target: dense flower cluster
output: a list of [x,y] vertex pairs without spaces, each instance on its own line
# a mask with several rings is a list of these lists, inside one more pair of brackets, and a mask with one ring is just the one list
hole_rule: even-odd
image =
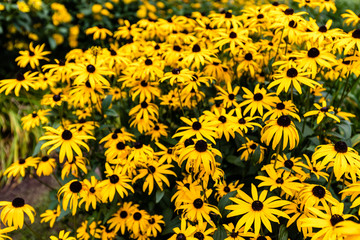
[[[16,63],[23,69],[13,78],[0,80],[0,94],[38,98],[38,103],[22,120],[23,130],[32,131],[36,128],[44,130],[33,155],[14,162],[4,173],[7,177],[23,177],[28,173],[35,178],[52,175],[61,186],[57,191],[57,206],[41,214],[42,222],[49,222],[51,228],[57,220],[79,219],[81,226],[63,230],[51,239],[115,239],[118,235],[130,239],[210,240],[277,239],[339,239],[348,240],[360,238],[360,226],[358,219],[359,199],[360,157],[355,147],[358,141],[351,137],[350,119],[356,115],[341,110],[360,79],[359,65],[360,28],[347,32],[338,28],[331,28],[331,19],[324,25],[284,4],[276,3],[248,6],[238,14],[234,14],[231,10],[204,15],[196,11],[189,17],[175,15],[167,19],[143,19],[134,24],[127,21],[115,31],[99,25],[88,28],[85,32],[95,40],[100,39],[103,46],[70,50],[64,59],[49,60],[45,45],[30,44],[29,50],[21,51]],[[8,228],[0,230],[0,235],[24,227],[24,212],[33,223],[35,210],[19,197],[10,202],[1,201],[1,220]],[[337,11],[334,1],[299,1],[300,7],[315,8],[319,11]],[[345,23],[357,25],[359,21],[349,9],[343,16]]]

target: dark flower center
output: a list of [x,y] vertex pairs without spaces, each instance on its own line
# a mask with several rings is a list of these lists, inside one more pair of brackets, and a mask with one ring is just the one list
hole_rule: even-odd
[[186,236],[182,233],[178,233],[180,234],[177,234],[176,239],[177,240],[186,240]]
[[109,177],[110,181],[112,184],[117,184],[115,183],[119,182],[119,177],[115,174],[114,174]]
[[125,144],[122,142],[120,142],[116,144],[116,148],[119,150],[121,150],[125,149]]
[[194,141],[193,140],[189,138],[190,139],[186,139],[184,143],[184,146],[187,147],[194,144]]
[[122,218],[126,218],[128,215],[129,214],[125,211],[121,211],[120,214],[121,219]]
[[154,48],[155,50],[159,50],[160,48],[161,47],[157,44]]
[[134,145],[135,149],[139,149],[143,147],[143,143],[141,142],[135,142]]
[[319,56],[320,55],[320,51],[316,48],[311,48],[308,52],[308,54],[307,52],[308,57],[313,58],[315,58]]
[[172,70],[172,74],[176,75],[180,74],[180,70],[181,71],[179,68],[175,68]]
[[118,137],[119,136],[115,133],[113,133],[111,137],[113,139],[117,139]]
[[258,14],[257,17],[257,19],[263,19],[264,17],[264,15],[262,14]]
[[232,13],[230,12],[226,12],[225,14],[225,18],[232,18]]
[[200,140],[196,142],[195,147],[196,151],[201,152],[205,152],[207,149],[207,144],[204,140]]
[[29,56],[34,56],[35,55],[33,51],[29,50]]
[[279,2],[276,1],[271,4],[274,6],[279,6]]
[[199,198],[198,198],[194,200],[193,204],[196,209],[198,209],[202,208],[203,204],[203,200]]
[[253,150],[254,150],[258,147],[257,146],[254,142],[251,146],[250,144],[250,148]]
[[295,28],[297,27],[297,22],[296,22],[293,20],[291,20],[288,25],[290,26],[288,27]]
[[336,151],[339,153],[346,153],[348,151],[348,147],[346,143],[343,141],[340,141],[336,142],[334,148],[335,148],[335,152]]
[[237,38],[237,34],[235,32],[231,32],[229,35],[229,37],[233,39],[236,38]]
[[157,170],[156,169],[154,166],[150,166],[148,167],[150,172],[153,173]]
[[91,64],[87,65],[87,66],[86,70],[90,73],[94,73],[96,69],[95,66],[94,66]]
[[108,225],[105,229],[106,233],[111,233],[113,230],[114,229],[110,229]]
[[25,204],[25,202],[23,198],[15,198],[14,200],[13,198],[12,205],[13,207],[18,208],[23,207]]
[[298,75],[298,71],[294,68],[291,68],[287,70],[287,77],[293,78],[297,76]]
[[236,238],[238,236],[238,232],[234,232],[236,231],[234,230],[233,229],[230,235],[232,238]]
[[285,181],[281,178],[277,178],[276,181],[277,184],[283,184],[284,182]]
[[242,118],[238,120],[238,123],[241,124],[245,124],[246,122],[247,121],[243,118]]
[[85,119],[81,119],[77,122],[82,124],[87,122],[86,121]]
[[147,108],[148,107],[148,103],[145,101],[144,100],[141,104],[142,109],[143,108]]
[[122,133],[122,130],[120,129],[115,129],[114,133],[119,134],[117,133]]
[[312,190],[313,195],[319,198],[323,198],[324,197],[326,192],[324,188],[325,187],[319,186],[315,186]]
[[154,224],[155,223],[155,219],[153,218],[149,219],[148,221],[150,224]]
[[85,86],[88,88],[92,88],[91,83],[88,81],[86,81]]
[[167,153],[170,154],[172,154],[173,150],[169,148],[168,150],[167,148]]
[[80,192],[82,188],[82,184],[78,181],[75,181],[71,183],[70,186],[70,190],[74,193],[78,193]]
[[197,121],[193,123],[192,126],[193,130],[200,130],[202,126],[200,122]]
[[194,235],[194,237],[200,240],[204,240],[205,237],[204,237],[203,233],[200,232],[196,232]]
[[228,95],[229,100],[234,100],[235,99],[235,95],[232,93]]
[[19,165],[20,164],[24,164],[25,163],[25,159],[21,158],[18,160]]
[[37,113],[32,113],[32,118],[36,118],[38,116]]
[[160,128],[157,124],[154,128],[154,130],[158,131]]
[[284,11],[285,15],[293,15],[294,14],[294,10],[291,8],[289,8]]
[[344,60],[343,58],[342,63],[345,65],[349,65],[351,62],[348,60]]
[[72,134],[71,131],[67,130],[64,130],[62,134],[63,141],[64,140],[70,140],[72,138]]
[[281,110],[285,109],[285,105],[281,102],[276,104],[276,108],[279,110]]
[[47,156],[43,156],[41,159],[42,162],[47,162],[49,159],[49,157]]
[[229,191],[230,193],[230,188],[227,186],[225,186],[224,189],[224,191],[228,193]]
[[293,161],[289,160],[287,160],[284,162],[284,166],[289,169],[293,169],[292,168],[294,165]]
[[328,30],[326,26],[323,26],[319,27],[318,31],[324,33],[328,31],[326,30]]
[[334,226],[338,223],[344,221],[343,217],[337,214],[333,214],[330,220],[330,221],[332,225],[333,226]]
[[277,121],[277,123],[278,125],[283,127],[287,127],[291,124],[291,120],[288,116],[284,115],[280,117],[279,117]]
[[323,107],[319,110],[322,112],[328,112],[329,108],[327,107]]
[[226,118],[225,116],[221,116],[217,119],[223,123],[225,123],[227,119]]
[[261,211],[263,208],[263,203],[260,201],[257,200],[253,202],[251,207],[253,207],[251,208],[255,211]]
[[61,96],[59,95],[54,95],[53,98],[54,101],[57,102],[61,100]]
[[256,101],[261,101],[263,99],[263,95],[261,93],[257,93],[253,95],[255,96],[252,98]]
[[95,193],[95,189],[96,188],[92,187],[88,190],[92,193]]
[[355,30],[352,34],[352,37],[355,38],[360,39],[360,29]]
[[244,58],[246,59],[244,60],[250,61],[254,58],[253,57],[251,53],[247,53]]
[[200,46],[197,44],[195,44],[192,49],[192,52],[200,52],[201,50]]
[[173,47],[173,50],[178,52],[181,51],[181,47],[176,45]]
[[25,78],[23,74],[24,73],[18,72],[16,76],[16,80],[18,81],[22,81],[26,79]]
[[148,83],[144,80],[142,81],[140,82],[142,83],[140,83],[142,87],[147,87],[148,85]]
[[117,54],[115,50],[111,49],[110,52],[111,56],[116,56]]
[[136,212],[133,216],[134,220],[138,221],[139,220],[140,220],[142,216],[140,212]]
[[146,59],[145,61],[145,65],[148,66],[152,65],[153,63],[151,59]]

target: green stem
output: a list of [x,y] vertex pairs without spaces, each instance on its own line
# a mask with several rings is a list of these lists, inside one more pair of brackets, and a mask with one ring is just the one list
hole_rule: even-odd
[[343,99],[344,99],[346,90],[348,87],[350,76],[351,74],[349,73],[345,83],[345,86],[344,86],[342,94],[340,99],[338,103],[336,108],[335,109],[335,110],[338,109]]
[[281,140],[280,138],[280,141],[276,149],[276,156],[274,164],[274,168],[276,171],[276,166],[278,159],[280,148],[282,138]]
[[326,189],[329,190],[333,176],[334,176],[334,172],[333,170],[328,181],[328,183]]
[[60,186],[61,188],[63,186],[57,177],[55,173],[53,173],[53,175],[55,179]]
[[39,234],[34,231],[26,221],[24,221],[25,226],[29,229],[36,238],[37,239],[41,240],[42,238]]

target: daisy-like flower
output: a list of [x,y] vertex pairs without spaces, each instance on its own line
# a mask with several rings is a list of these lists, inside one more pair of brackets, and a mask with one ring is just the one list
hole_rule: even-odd
[[298,197],[301,203],[301,208],[304,208],[307,213],[310,207],[318,207],[320,202],[323,206],[328,206],[329,204],[336,205],[338,204],[338,202],[325,187],[319,185],[311,184],[306,184],[304,188],[299,192],[299,197]]
[[49,109],[45,110],[41,110],[41,109],[37,111],[33,111],[33,113],[27,115],[21,118],[22,124],[24,130],[28,131],[32,128],[37,127],[35,126],[40,126],[40,124],[45,124],[48,122],[48,118],[46,117],[49,113],[51,110]]
[[196,233],[196,227],[193,226],[189,224],[187,224],[186,219],[187,218],[182,218],[181,220],[181,224],[180,228],[178,227],[177,227],[173,229],[174,233],[168,240],[177,240],[181,239],[192,240],[197,240],[194,236],[195,231]]
[[113,170],[107,162],[105,165],[106,171],[106,175],[108,179],[101,181],[98,185],[99,188],[102,188],[101,194],[103,203],[104,202],[108,201],[107,200],[111,201],[114,199],[116,192],[120,195],[121,199],[128,195],[128,190],[132,192],[134,192],[134,190],[131,185],[127,183],[132,181],[122,172],[121,166],[117,165]]
[[239,46],[244,47],[245,45],[244,43],[248,42],[248,30],[246,29],[242,29],[238,28],[236,31],[232,29],[227,32],[223,31],[219,31],[218,34],[219,36],[213,39],[215,43],[214,47],[217,48],[222,49],[226,49],[225,45],[229,44],[230,52],[234,55],[238,53],[238,48],[235,47]]
[[116,233],[117,232],[120,230],[121,234],[124,236],[127,225],[127,221],[131,216],[137,209],[138,204],[133,205],[132,202],[124,202],[118,211],[112,215],[112,217],[106,222],[111,225],[108,227],[111,229],[115,228],[114,229]]
[[156,123],[154,127],[148,132],[145,134],[151,136],[151,141],[153,141],[158,142],[159,140],[162,136],[166,137],[168,136],[167,129],[168,127],[165,125],[160,123]]
[[215,99],[216,100],[222,100],[222,104],[223,103],[225,108],[229,108],[233,106],[237,107],[238,105],[236,97],[241,87],[237,86],[233,89],[230,82],[226,84],[227,88],[227,91],[222,88],[218,86],[215,87],[219,90],[218,95]]
[[0,240],[3,240],[8,239],[12,240],[13,239],[6,234],[9,233],[15,230],[15,228],[13,227],[7,227],[5,228],[0,228]]
[[127,221],[127,225],[129,230],[136,236],[141,233],[143,234],[146,233],[149,225],[150,215],[144,210],[142,210],[136,209],[132,214]]
[[213,112],[208,111],[204,111],[204,115],[211,121],[217,122],[218,123],[214,126],[217,128],[218,138],[221,139],[224,135],[227,141],[231,140],[230,139],[230,135],[233,138],[235,138],[235,133],[233,129],[234,123],[236,123],[237,119],[236,117],[232,116],[232,115],[234,111],[233,110],[228,113],[227,114],[225,109],[221,109],[221,111],[215,108]]
[[254,141],[246,137],[246,140],[247,142],[241,145],[241,147],[236,151],[242,151],[242,153],[240,157],[240,159],[247,161],[250,159],[255,152],[258,147],[259,147],[260,152],[260,156],[257,162],[260,163],[263,161],[266,148],[262,146]]
[[114,72],[109,69],[107,67],[102,59],[98,59],[95,57],[91,57],[89,61],[90,62],[84,62],[78,63],[73,66],[73,70],[70,76],[71,77],[75,77],[74,81],[74,85],[80,85],[84,84],[88,81],[90,85],[94,90],[96,86],[97,85],[110,87],[110,83],[108,81],[103,75],[114,75]]
[[50,226],[50,228],[53,228],[54,224],[56,220],[60,215],[61,214],[61,210],[60,205],[57,205],[56,209],[52,210],[49,209],[47,210],[39,216],[42,218],[40,222],[41,223],[45,222],[49,222]]
[[159,147],[161,151],[155,152],[155,155],[158,156],[159,156],[158,162],[162,163],[166,161],[169,164],[173,162],[174,161],[176,161],[177,157],[175,154],[175,150],[171,147],[166,147],[160,143],[159,142],[155,142],[155,144]]
[[155,98],[160,96],[160,89],[157,87],[159,83],[143,80],[139,81],[135,81],[132,85],[130,92],[130,93],[132,96],[132,100],[135,101],[136,97],[140,96],[139,97],[139,102],[147,101],[148,102],[154,100]]
[[263,176],[256,176],[255,178],[261,181],[262,181],[258,186],[258,187],[269,186],[270,188],[270,192],[274,190],[275,189],[279,188],[288,195],[290,196],[294,196],[294,193],[298,192],[301,188],[302,184],[294,181],[298,181],[300,180],[296,177],[292,176],[290,171],[286,171],[282,169],[278,170],[275,170],[273,165],[270,164],[263,167],[262,170],[265,170],[269,177]]
[[208,63],[212,62],[212,57],[214,54],[214,50],[211,49],[210,46],[205,46],[205,44],[201,44],[201,42],[198,42],[191,46],[190,45],[191,49],[190,51],[185,51],[184,54],[185,55],[182,61],[185,65],[192,69],[192,70],[197,69],[199,70],[201,66],[203,66]]
[[348,214],[343,214],[344,208],[344,203],[338,203],[337,205],[329,207],[330,206],[324,206],[325,212],[313,207],[310,207],[309,210],[315,217],[301,218],[301,226],[303,227],[320,228],[317,232],[310,235],[314,240],[319,239],[341,239],[342,236],[341,227],[336,225],[341,222],[346,226],[346,222],[350,222],[347,219],[355,216]]
[[97,25],[97,26],[92,27],[85,30],[85,34],[88,35],[94,34],[93,35],[93,40],[100,39],[102,40],[106,39],[107,36],[111,36],[113,35],[111,31],[105,28],[101,25]]
[[216,185],[216,194],[218,202],[223,196],[224,196],[227,194],[236,190],[240,190],[244,185],[245,184],[239,184],[239,180],[235,181],[236,182],[232,182],[229,184],[228,185],[224,179],[223,181]]
[[173,86],[175,82],[177,84],[182,84],[186,82],[187,81],[191,80],[194,73],[194,72],[186,68],[182,69],[178,68],[173,68],[171,72],[166,72],[163,77],[158,81],[163,82],[168,80],[171,86]]
[[41,146],[41,150],[49,146],[53,146],[47,151],[47,155],[48,154],[60,146],[59,162],[62,163],[66,156],[69,162],[73,160],[73,150],[78,156],[82,157],[82,151],[78,145],[82,146],[89,151],[89,146],[83,141],[90,139],[96,139],[92,136],[89,136],[81,134],[75,129],[65,129],[60,126],[56,129],[51,127],[43,127],[47,131],[44,136],[40,137],[39,140],[49,140]]
[[289,149],[294,149],[299,142],[299,135],[297,130],[294,124],[291,120],[289,116],[283,115],[277,119],[269,120],[266,123],[265,127],[261,131],[261,141],[265,143],[269,146],[272,140],[272,148],[275,149],[278,145],[282,143],[282,147],[283,151],[289,144]]
[[268,89],[273,88],[271,87],[277,86],[276,94],[278,95],[283,91],[288,92],[288,91],[290,87],[294,87],[300,95],[302,92],[300,83],[308,86],[311,88],[315,88],[315,85],[321,85],[315,81],[308,78],[310,74],[310,73],[296,66],[295,62],[290,61],[288,65],[284,68],[283,69],[279,69],[277,73],[272,77],[274,77],[274,81],[273,81],[268,85]]
[[298,110],[295,105],[291,100],[285,101],[281,101],[280,98],[278,102],[276,102],[276,107],[271,110],[270,110],[264,114],[263,119],[264,122],[267,118],[272,119],[276,119],[282,116],[283,115],[288,115],[292,117],[298,119],[296,120],[300,121],[300,118],[298,114],[297,115]]
[[81,203],[85,203],[85,207],[86,211],[89,211],[90,204],[94,210],[96,207],[97,202],[100,202],[101,196],[100,194],[101,192],[100,188],[98,186],[98,180],[94,177],[96,176],[91,176],[90,181],[88,179],[84,179],[84,181],[83,182],[85,191],[83,192],[81,201],[79,203],[79,207],[83,204]]
[[243,215],[239,220],[236,225],[236,230],[238,230],[245,225],[244,232],[248,232],[253,224],[254,226],[254,233],[259,234],[262,223],[272,233],[272,229],[270,221],[280,222],[276,217],[277,216],[283,217],[289,219],[289,216],[285,213],[277,209],[278,208],[290,204],[290,202],[283,200],[276,196],[273,196],[266,199],[268,191],[264,190],[258,196],[258,191],[254,184],[252,184],[251,187],[252,198],[245,193],[238,189],[238,194],[239,198],[229,198],[236,204],[227,206],[224,208],[231,211],[227,216],[228,218],[234,216]]
[[293,223],[297,223],[296,224],[298,231],[303,233],[305,238],[306,237],[307,237],[309,232],[310,234],[312,231],[312,229],[310,228],[301,227],[301,220],[308,217],[308,213],[305,213],[304,211],[304,207],[301,207],[301,205],[300,200],[296,197],[290,204],[283,207],[283,211],[290,216],[291,216],[287,223],[286,227],[290,227]]
[[321,179],[319,178],[322,177],[327,181],[328,181],[329,174],[326,171],[326,169],[327,165],[323,164],[322,161],[317,161],[309,158],[307,155],[303,154],[304,157],[306,161],[305,168],[310,171],[310,174],[307,174],[309,175],[304,177],[309,178],[311,177],[311,174],[314,174],[317,179]]
[[194,236],[196,239],[209,240],[213,240],[213,238],[212,236],[216,230],[216,228],[212,227],[207,227],[207,223],[205,222],[202,223],[204,224],[199,224],[199,222],[196,226],[196,230],[197,229],[195,233],[194,232]]
[[59,237],[54,236],[50,236],[50,240],[76,240],[76,238],[75,237],[71,237],[69,236],[71,232],[72,231],[66,232],[64,231],[66,230],[61,230],[58,236]]
[[44,60],[48,61],[50,60],[44,56],[47,55],[51,53],[50,51],[44,51],[45,45],[46,44],[38,45],[34,48],[33,43],[32,41],[29,46],[29,50],[25,50],[19,52],[21,56],[17,57],[15,60],[17,63],[21,68],[25,68],[28,64],[30,65],[32,69],[34,69],[38,66],[40,65],[39,60]]
[[349,9],[346,10],[347,13],[345,13],[341,14],[341,17],[345,19],[344,22],[345,24],[350,25],[357,26],[360,21],[360,14],[358,14],[358,15],[351,10]]
[[89,240],[92,238],[98,239],[101,237],[100,232],[101,234],[101,229],[97,227],[101,224],[101,221],[95,222],[97,221],[92,221],[89,225],[89,223],[86,219],[85,221],[81,223],[81,225],[76,231],[78,240]]
[[77,180],[71,180],[71,181],[67,183],[62,187],[59,189],[58,194],[58,199],[60,203],[60,196],[63,195],[62,206],[65,211],[67,210],[68,206],[72,211],[72,215],[75,215],[76,211],[78,207],[78,201],[85,190],[83,183]]
[[150,236],[157,237],[158,233],[161,233],[162,231],[161,225],[164,225],[165,223],[163,219],[163,216],[159,215],[151,215],[149,221],[148,219],[149,225],[147,231],[147,235]]
[[321,145],[316,148],[312,158],[315,161],[321,159],[322,164],[326,166],[330,163],[332,163],[334,173],[337,181],[344,175],[350,174],[352,181],[355,182],[360,172],[360,157],[357,151],[352,148],[347,146],[347,144],[343,141],[339,141],[334,144]]
[[317,124],[319,124],[324,118],[326,116],[331,118],[338,122],[340,122],[340,119],[336,116],[335,115],[334,107],[333,106],[327,107],[327,105],[326,101],[322,101],[322,105],[321,107],[318,103],[314,103],[314,105],[317,109],[318,110],[313,110],[305,113],[304,116],[304,117],[308,117],[313,115],[317,115]]
[[166,164],[159,162],[155,161],[151,161],[149,160],[146,164],[143,169],[139,169],[139,173],[133,178],[133,182],[134,184],[137,180],[142,178],[146,176],[146,178],[143,185],[143,191],[144,193],[148,187],[149,191],[149,195],[151,194],[154,188],[154,182],[157,184],[161,191],[163,191],[163,183],[165,183],[169,188],[170,184],[170,183],[167,176],[165,175],[171,175],[176,176],[176,174],[172,171],[168,169],[174,166],[170,164]]
[[284,168],[284,167],[297,174],[298,174],[298,178],[300,176],[305,176],[306,174],[303,170],[303,168],[307,168],[307,166],[302,162],[302,158],[300,157],[295,158],[295,157],[288,158],[285,154],[281,155],[281,154],[278,155],[274,154],[272,158],[271,163],[272,164],[275,164],[275,159],[273,158],[277,158],[276,162],[277,160],[276,166],[274,165],[275,170],[276,169],[280,169]]
[[136,117],[134,118],[138,120],[140,119],[144,119],[144,121],[149,121],[151,117],[152,118],[157,119],[159,114],[158,107],[156,104],[145,101],[144,101],[139,104],[131,109],[129,112],[129,116]]
[[204,220],[212,226],[215,227],[215,225],[213,221],[212,221],[210,217],[210,213],[222,216],[221,215],[217,207],[209,204],[205,202],[205,195],[201,196],[200,192],[199,192],[194,189],[190,188],[191,189],[187,192],[188,196],[180,201],[183,202],[181,203],[183,204],[176,209],[180,209],[184,210],[182,215],[183,217],[188,219],[193,222],[198,222],[201,226],[204,222]]
[[39,176],[48,176],[52,174],[53,173],[56,166],[56,162],[55,158],[52,158],[48,156],[44,156],[40,158],[39,159],[38,164],[36,168],[36,174]]
[[234,127],[234,131],[238,133],[242,136],[247,133],[249,129],[252,130],[256,127],[262,128],[262,126],[258,123],[254,121],[256,119],[261,117],[245,117],[241,111],[241,109],[240,108],[236,108],[235,111],[237,118],[237,122],[236,122]]
[[254,93],[253,93],[248,89],[244,87],[242,87],[242,88],[245,93],[246,94],[243,95],[244,101],[239,104],[240,107],[246,106],[246,107],[243,113],[245,116],[250,110],[250,115],[251,117],[255,114],[256,110],[262,117],[263,115],[263,109],[271,110],[271,107],[274,107],[276,102],[278,98],[275,94],[276,93],[267,93],[266,89],[264,88],[260,88],[259,84],[257,84],[254,89]]
[[35,209],[31,206],[27,204],[25,204],[25,200],[22,198],[16,197],[18,198],[14,198],[12,202],[6,201],[0,201],[1,219],[1,220],[5,225],[9,227],[13,227],[16,229],[22,228],[24,223],[24,213],[29,217],[31,224],[32,222],[33,224],[34,220]]
[[34,167],[36,168],[38,160],[37,158],[29,157],[25,159],[21,158],[17,161],[12,164],[4,171],[4,176],[5,174],[8,178],[11,177],[15,177],[19,176],[24,177],[25,175],[25,170],[29,167]]
[[206,115],[201,115],[198,120],[195,118],[191,118],[190,120],[184,117],[179,118],[191,127],[181,127],[177,129],[177,133],[173,135],[173,138],[180,137],[179,143],[181,143],[190,138],[194,136],[199,139],[205,138],[209,140],[213,143],[216,144],[215,139],[217,136],[216,129],[215,124],[216,126],[216,122],[211,122],[204,116]]
[[178,162],[180,167],[186,159],[186,169],[188,173],[193,171],[197,173],[201,172],[202,169],[204,169],[206,174],[214,175],[216,167],[216,163],[215,156],[223,157],[220,151],[216,149],[211,147],[206,141],[199,139],[201,140],[197,140],[195,144],[187,146],[185,149],[181,150]]
[[15,79],[6,79],[0,80],[0,93],[4,92],[5,90],[5,95],[8,95],[13,89],[14,91],[16,96],[20,96],[19,95],[21,88],[23,88],[27,91],[29,91],[30,87],[36,89],[35,81],[36,79],[37,72],[30,73],[32,72],[29,71],[25,73],[18,72]]
[[241,229],[237,230],[236,229],[233,223],[228,223],[230,224],[223,224],[223,226],[225,229],[227,233],[227,238],[224,239],[227,240],[245,240],[245,238],[243,238],[249,235],[243,232],[244,228],[243,226]]

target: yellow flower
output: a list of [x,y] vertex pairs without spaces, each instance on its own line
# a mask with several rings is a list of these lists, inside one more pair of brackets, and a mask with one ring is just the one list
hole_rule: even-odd
[[25,203],[24,199],[18,197],[12,200],[12,202],[4,201],[0,201],[1,219],[4,224],[9,227],[14,227],[15,229],[22,228],[24,223],[24,213],[26,213],[29,218],[31,223],[33,223],[34,219],[35,209],[31,206]]

